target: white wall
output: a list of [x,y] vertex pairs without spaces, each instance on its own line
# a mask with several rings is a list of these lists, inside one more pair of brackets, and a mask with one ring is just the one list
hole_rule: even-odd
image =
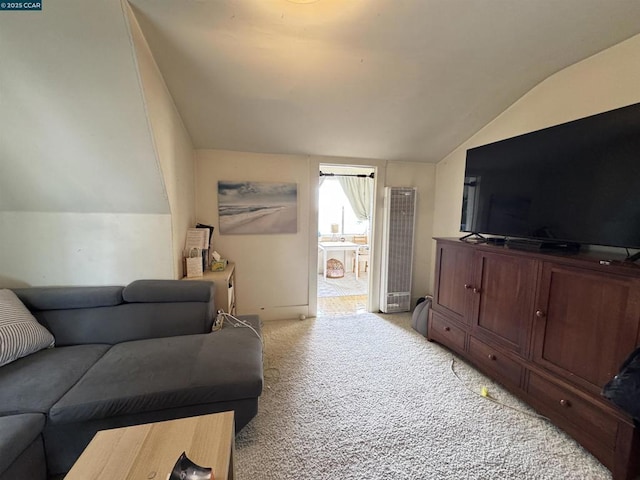
[[640,34],[561,71],[545,80],[525,95],[499,116],[437,164],[434,223],[433,230],[435,236],[460,236],[459,229],[466,150],[473,147],[632,104],[640,102]]
[[135,16],[129,5],[125,4],[132,35],[148,118],[156,153],[159,160],[169,202],[171,213],[173,264],[173,276],[180,279],[183,275],[183,249],[187,228],[195,226],[194,151],[191,139],[178,112]]
[[78,0],[55,0],[37,12],[3,12],[0,16],[0,83],[1,88],[0,131],[0,211],[169,214],[169,206],[153,147],[125,14],[120,0],[89,2]]
[[170,219],[167,215],[117,214],[48,213],[36,212],[0,212],[0,288],[23,286],[74,285],[122,285],[139,278],[172,278],[171,263],[166,260],[171,245],[170,228]]
[[193,147],[128,4],[124,0],[90,4],[73,0],[60,0],[35,15],[0,15],[0,37],[2,41],[0,81],[3,87],[0,139],[0,286],[31,285],[81,285],[124,284],[138,278],[178,278],[182,276],[181,253],[186,228],[196,220],[193,187]]
[[[215,226],[213,246],[224,258],[236,263],[236,289],[238,314],[259,313],[263,319],[278,318],[296,318],[300,313],[308,314],[309,243],[308,239],[309,225],[309,162],[307,156],[273,155],[211,150],[197,150],[196,155],[196,212],[198,222]],[[296,183],[298,187],[298,225],[296,234],[270,235],[219,235],[217,184],[218,180],[274,182],[285,182]]]
[[[435,165],[404,162],[389,162],[361,159],[262,154],[212,150],[197,150],[196,155],[196,210],[198,222],[215,225],[214,247],[222,256],[236,263],[237,308],[240,314],[256,313],[266,320],[277,318],[296,318],[299,314],[314,315],[316,311],[316,299],[309,291],[315,292],[317,287],[317,197],[319,164],[363,165],[376,167],[376,216],[381,222],[384,186],[418,186],[418,212],[413,290],[414,298],[429,292],[428,280],[431,269],[431,236]],[[298,184],[298,229],[296,234],[282,235],[219,235],[217,185],[218,180],[276,182],[292,182]],[[378,299],[380,262],[379,258],[381,227],[372,230],[373,249],[371,305],[378,306]]]

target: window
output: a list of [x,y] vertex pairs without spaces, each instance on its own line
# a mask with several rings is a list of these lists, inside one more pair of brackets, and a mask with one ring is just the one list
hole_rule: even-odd
[[368,220],[361,221],[357,219],[349,202],[338,180],[334,178],[326,178],[320,187],[319,192],[319,209],[318,226],[320,235],[331,235],[331,225],[335,224],[339,225],[339,234],[351,235],[358,234],[356,235],[368,233],[369,224]]

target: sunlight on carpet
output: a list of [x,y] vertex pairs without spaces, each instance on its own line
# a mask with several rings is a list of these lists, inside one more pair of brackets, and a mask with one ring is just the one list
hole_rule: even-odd
[[349,314],[366,313],[367,295],[355,295],[353,296],[327,297],[319,297],[317,305],[317,316],[321,317],[329,315],[342,314]]
[[345,273],[344,278],[327,278],[326,280],[322,274],[318,275],[318,298],[345,296],[367,295],[368,291],[368,274],[365,272],[361,272],[356,280],[355,273]]

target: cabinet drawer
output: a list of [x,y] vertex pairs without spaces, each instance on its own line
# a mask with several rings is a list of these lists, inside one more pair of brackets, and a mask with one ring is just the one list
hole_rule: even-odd
[[515,386],[519,387],[523,369],[521,365],[507,356],[499,350],[484,343],[474,337],[470,337],[469,348],[469,354],[471,359],[500,380],[507,382]]
[[557,415],[565,419],[583,432],[588,434],[599,442],[611,449],[615,448],[618,425],[618,420],[594,404],[565,388],[547,380],[531,372],[529,379],[528,393],[544,404]]
[[432,311],[432,318],[428,328],[429,338],[454,350],[460,352],[464,351],[465,343],[465,331],[462,329],[456,326],[437,313]]

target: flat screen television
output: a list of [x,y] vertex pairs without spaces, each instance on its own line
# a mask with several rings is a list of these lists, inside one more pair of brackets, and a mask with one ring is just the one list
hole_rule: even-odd
[[541,242],[640,248],[640,103],[628,106],[467,150],[461,226],[461,231],[476,234],[488,234],[506,238],[527,239]]

